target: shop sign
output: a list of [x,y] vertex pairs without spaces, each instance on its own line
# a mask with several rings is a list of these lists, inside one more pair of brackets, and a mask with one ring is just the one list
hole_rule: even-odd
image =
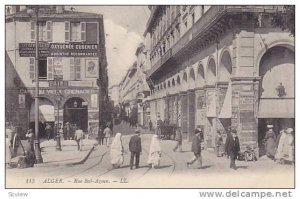
[[[96,94],[97,92],[96,90],[90,89],[58,89],[56,92],[56,89],[39,89],[39,94],[46,95],[56,95],[57,93],[57,92],[63,95],[85,95]],[[33,95],[34,95],[34,90],[30,90],[29,92]]]
[[19,94],[19,108],[25,108],[25,97],[26,99],[25,95],[26,94]]
[[[40,42],[39,45],[39,57],[99,57],[98,44],[89,44],[67,43],[44,43]],[[35,49],[35,43],[19,43],[19,53],[20,57],[35,57],[36,54]]]

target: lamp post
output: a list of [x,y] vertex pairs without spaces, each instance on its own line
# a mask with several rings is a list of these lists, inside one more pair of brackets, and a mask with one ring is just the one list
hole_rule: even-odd
[[41,153],[40,147],[39,132],[39,64],[38,66],[39,58],[39,45],[38,47],[39,41],[39,24],[38,17],[39,7],[37,6],[33,6],[27,10],[28,13],[31,17],[34,11],[35,15],[36,22],[35,33],[35,51],[36,49],[35,58],[35,142],[34,140],[35,145],[35,149],[36,163],[43,163],[43,159]]
[[54,75],[54,79],[56,84],[56,93],[57,109],[57,119],[58,121],[56,131],[56,151],[62,151],[60,137],[61,136],[60,133],[60,127],[59,114],[60,102],[62,97],[61,94],[58,89],[58,85],[60,85],[61,80],[62,82],[62,77],[58,75]]

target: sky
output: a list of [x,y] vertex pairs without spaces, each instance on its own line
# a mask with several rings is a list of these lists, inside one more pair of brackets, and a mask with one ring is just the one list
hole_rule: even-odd
[[[128,68],[132,66],[132,65],[136,59],[135,52],[140,43],[144,41],[143,34],[145,30],[146,24],[150,15],[150,12],[147,6],[71,6],[76,9],[75,11],[103,14],[104,18],[104,25],[106,44],[106,52],[108,65],[108,69],[109,87],[113,85],[119,84],[122,79],[126,74]],[[66,6],[66,9],[70,9],[70,6]]]

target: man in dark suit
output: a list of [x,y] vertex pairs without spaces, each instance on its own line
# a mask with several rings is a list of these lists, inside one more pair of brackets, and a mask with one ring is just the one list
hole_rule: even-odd
[[234,128],[231,132],[231,136],[228,136],[227,139],[227,144],[225,149],[231,160],[230,164],[230,168],[234,169],[235,171],[237,168],[235,162],[235,161],[237,158],[238,154],[240,150],[240,146],[238,137],[237,136],[237,132]]
[[130,168],[132,171],[133,167],[133,163],[135,157],[135,164],[136,168],[139,168],[139,162],[140,154],[142,151],[141,143],[140,132],[141,131],[137,130],[135,131],[135,135],[132,136],[129,143],[129,149],[131,153],[130,164]]
[[202,168],[202,164],[201,147],[201,136],[202,130],[199,128],[198,127],[195,131],[195,134],[192,141],[192,146],[191,150],[194,154],[194,158],[189,162],[187,162],[187,166],[189,166],[194,163],[194,162],[198,160],[199,165],[198,166],[199,170],[200,169]]

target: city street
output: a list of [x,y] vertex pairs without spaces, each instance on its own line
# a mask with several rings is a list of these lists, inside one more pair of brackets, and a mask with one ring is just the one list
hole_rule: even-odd
[[[20,169],[18,168],[6,169],[6,184],[7,188],[24,188],[28,187],[37,188],[65,188],[69,187],[86,188],[145,187],[145,188],[174,187],[215,188],[233,187],[238,188],[247,187],[272,188],[270,187],[290,188],[294,186],[294,166],[277,164],[265,157],[259,158],[257,162],[252,162],[236,161],[238,169],[236,171],[229,168],[229,159],[222,157],[217,158],[212,150],[206,149],[202,152],[203,162],[203,169],[196,169],[197,165],[192,166],[188,168],[185,163],[194,156],[190,151],[191,146],[189,142],[183,142],[183,152],[173,152],[175,141],[165,140],[160,141],[163,152],[160,167],[156,169],[150,168],[147,164],[148,152],[152,134],[146,130],[142,130],[142,152],[140,160],[140,169],[129,170],[130,153],[128,150],[128,145],[130,137],[129,133],[135,131],[123,123],[114,127],[114,134],[120,132],[124,135],[122,139],[125,152],[123,165],[118,169],[113,169],[110,163],[109,148],[102,145],[96,145],[89,157],[88,155],[96,141],[94,140],[85,139],[83,143],[83,151],[77,151],[77,147],[76,142],[72,140],[62,141],[62,151],[55,151],[55,141],[42,141],[41,146],[44,163],[36,165],[32,168]],[[285,181],[277,180],[284,176]]]

